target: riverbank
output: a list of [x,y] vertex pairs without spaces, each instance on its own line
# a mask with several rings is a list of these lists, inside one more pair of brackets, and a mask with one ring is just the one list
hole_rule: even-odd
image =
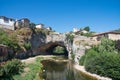
[[92,74],[92,73],[86,71],[84,67],[85,66],[81,66],[77,64],[76,65],[75,63],[74,68],[87,75],[97,78],[97,80],[112,80],[112,79],[105,77],[100,76],[96,74]]
[[[107,77],[103,77],[98,75],[100,75],[92,74],[92,73],[90,73],[85,70],[84,66],[81,66],[77,64],[74,65],[74,68],[85,74],[97,78],[97,80],[112,80],[113,79],[107,78]],[[28,58],[28,59],[21,60],[23,62],[27,64],[31,64],[31,63],[34,63],[35,62],[36,58],[40,57],[44,59],[51,59],[52,60],[52,58],[56,58],[56,56],[50,55],[49,56],[43,56],[44,55],[36,56],[36,57]],[[62,61],[69,61],[67,59]],[[58,60],[56,59],[56,61]],[[61,59],[62,60],[62,59]],[[60,60],[59,60],[60,61]]]
[[[49,59],[53,60],[53,57],[55,61],[57,61],[61,61],[60,60],[62,61],[64,62],[65,61],[65,62],[70,60],[67,59],[65,60],[66,59],[63,60],[62,56],[63,57],[62,55],[59,59],[61,59],[59,60],[58,60],[58,57],[56,56],[51,55],[43,56],[45,55],[42,55],[38,56],[32,57],[25,59],[21,60],[21,62],[23,62],[27,64],[30,64],[35,62],[36,58],[41,57],[39,58],[47,59],[51,60]],[[56,58],[56,57],[57,57],[57,58]]]
[[22,60],[21,61],[24,65],[25,66],[22,73],[17,75],[13,76],[14,80],[34,80],[32,79],[37,80],[42,80],[42,77],[38,75],[42,75],[39,73],[42,73],[42,64],[40,63],[42,60],[42,58],[38,56],[37,56],[35,57],[34,57]]

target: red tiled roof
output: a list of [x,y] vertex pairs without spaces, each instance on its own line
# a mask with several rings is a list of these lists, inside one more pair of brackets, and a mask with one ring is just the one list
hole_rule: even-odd
[[120,32],[102,32],[104,33],[99,33],[92,36],[92,37],[101,35],[108,34],[120,34]]

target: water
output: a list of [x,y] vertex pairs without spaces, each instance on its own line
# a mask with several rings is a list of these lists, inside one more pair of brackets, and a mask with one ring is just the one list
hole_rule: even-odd
[[75,69],[74,70],[73,64],[74,63],[70,61],[65,59],[66,60],[57,58],[56,59],[52,59],[44,60],[42,61],[43,67],[43,71],[42,76],[44,79],[45,80],[96,80],[96,79],[90,76],[86,75],[83,73],[82,73],[79,71]]

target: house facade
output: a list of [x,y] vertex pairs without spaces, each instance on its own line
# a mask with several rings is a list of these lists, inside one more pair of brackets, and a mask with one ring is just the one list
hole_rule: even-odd
[[92,35],[92,39],[96,41],[100,41],[102,37],[105,37],[112,40],[120,40],[120,33],[118,32],[103,32],[105,33],[100,33],[93,36]]
[[76,32],[80,31],[78,28],[73,28],[73,32]]
[[15,23],[15,28],[17,29],[25,27],[29,27],[30,25],[30,20],[26,18],[22,18],[24,19],[17,20]]
[[17,20],[10,18],[8,18],[4,16],[0,16],[0,28],[4,28],[8,29],[13,30],[24,27],[29,27],[30,25],[30,20],[26,18],[24,18]]
[[41,29],[45,28],[44,27],[44,24],[36,24],[36,26],[34,27]]
[[1,28],[5,28],[13,30],[15,29],[14,22],[15,24],[15,19],[4,17],[6,16],[0,16],[0,26]]

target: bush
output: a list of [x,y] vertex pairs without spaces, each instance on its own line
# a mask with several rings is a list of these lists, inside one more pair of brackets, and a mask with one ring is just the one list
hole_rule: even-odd
[[73,61],[75,58],[75,54],[71,53],[71,57]]
[[120,40],[119,40],[115,42],[115,47],[120,53]]
[[31,49],[31,44],[32,43],[28,42],[24,44],[25,49],[27,50]]
[[19,47],[17,39],[15,35],[8,35],[4,30],[0,29],[0,44],[2,44],[6,45],[10,48],[13,49],[14,53],[15,52],[17,51]]
[[68,34],[66,36],[66,41],[70,42],[72,44],[73,43],[74,35]]
[[101,44],[97,45],[99,46],[94,46],[90,49],[86,51],[85,55],[83,55],[79,61],[80,66],[81,65],[84,65],[86,70],[92,73],[93,73],[103,76],[109,77],[113,79],[114,80],[120,80],[120,63],[119,65],[120,61],[120,54],[118,54],[117,50],[115,48],[115,42],[111,40],[105,39],[106,38],[102,39]]
[[65,51],[64,47],[58,46],[54,48],[53,53],[62,54],[60,53],[65,53]]
[[11,61],[7,61],[7,62],[0,66],[0,80],[13,80],[13,76],[17,74],[21,74],[19,73],[22,72],[24,67],[22,63],[21,61],[20,63],[20,61],[16,59],[12,59]]
[[87,26],[82,30],[85,30],[89,32],[90,31],[90,27],[88,26]]
[[109,77],[113,79],[114,80],[120,80],[120,63],[119,65],[120,61],[120,55],[111,53],[105,53],[107,54],[104,54],[100,55],[102,54],[97,54],[97,55],[86,60],[85,65],[85,69],[90,72],[93,73],[103,76]]
[[26,68],[30,69],[28,70],[30,71],[26,71],[23,73],[21,73],[25,75],[24,76],[22,75],[16,75],[14,76],[14,80],[43,80],[41,74],[40,74],[42,71],[42,63],[41,65],[42,58],[38,57],[38,59],[37,57],[35,62],[30,64],[26,64]]
[[82,65],[86,65],[86,61],[92,58],[93,56],[94,58],[97,54],[97,52],[95,50],[91,49],[89,50],[87,50],[85,55],[83,55],[79,61],[79,64]]

